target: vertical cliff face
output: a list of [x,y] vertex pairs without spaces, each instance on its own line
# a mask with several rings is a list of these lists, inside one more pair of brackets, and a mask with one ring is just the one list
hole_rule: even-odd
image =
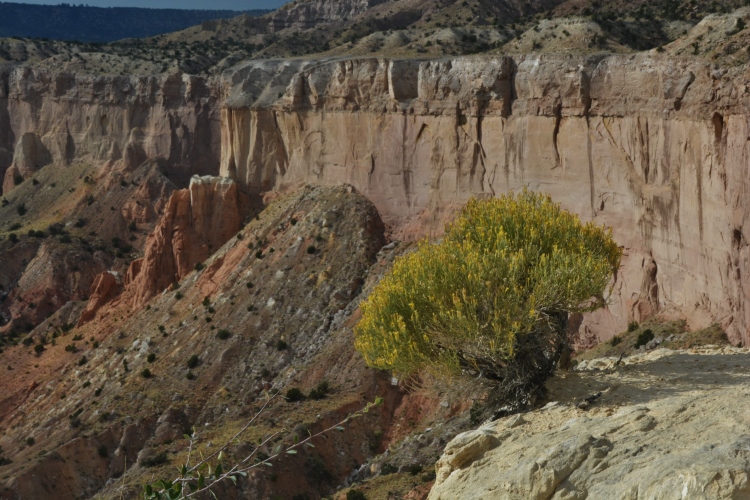
[[[0,173],[7,178],[2,192],[7,193],[13,186],[13,174],[27,177],[47,163],[67,164],[75,160],[87,160],[131,171],[148,158],[164,158],[177,177],[186,181],[193,174],[215,174],[219,155],[220,135],[219,109],[220,89],[215,82],[203,78],[179,74],[156,76],[94,76],[64,73],[52,74],[26,67],[19,67],[0,72]],[[6,172],[9,168],[13,170],[9,183]]]
[[0,67],[0,178],[3,178],[7,169],[10,165],[12,161],[12,146],[11,142],[12,136],[8,108],[9,78],[9,70]]
[[640,56],[614,56],[585,59],[561,57],[469,58],[424,62],[366,59],[300,65],[279,102],[268,104],[249,99],[240,72],[257,75],[257,69],[244,68],[230,77],[233,88],[222,114],[222,174],[233,177],[244,190],[267,190],[305,182],[324,184],[351,183],[373,200],[398,237],[412,237],[439,231],[446,219],[471,196],[493,196],[525,187],[545,192],[584,219],[609,225],[626,253],[609,309],[586,318],[581,328],[599,336],[658,312],[685,315],[697,326],[719,320],[735,341],[749,341],[750,313],[744,275],[750,271],[748,208],[748,91],[741,83],[747,75],[720,72],[704,64]]
[[185,184],[192,174],[218,173],[235,180],[240,191],[259,192],[305,183],[331,185],[348,182],[374,201],[396,237],[409,238],[439,233],[443,224],[470,196],[493,196],[525,187],[546,192],[581,217],[611,226],[626,252],[609,310],[589,316],[582,325],[585,334],[602,335],[658,313],[684,315],[697,327],[719,320],[735,341],[749,341],[750,309],[743,275],[750,270],[746,191],[750,182],[747,175],[750,95],[744,85],[746,68],[723,72],[703,63],[642,55],[580,58],[562,56],[461,58],[426,61],[375,59],[304,61],[249,61],[224,75],[222,82],[178,74],[159,77],[102,77],[47,73],[22,67],[0,71],[0,166],[6,194],[14,188],[16,176],[27,177],[46,165],[90,161],[115,171],[130,171],[148,158],[162,158],[172,178]]

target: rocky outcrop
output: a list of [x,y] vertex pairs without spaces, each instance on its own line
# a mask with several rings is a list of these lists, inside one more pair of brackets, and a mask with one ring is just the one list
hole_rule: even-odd
[[376,5],[383,3],[388,0],[358,0],[352,1],[330,0],[307,1],[293,2],[288,4],[268,15],[268,26],[271,31],[277,31],[287,28],[309,29],[321,23],[339,22],[354,18]]
[[17,67],[0,72],[0,172],[5,178],[4,193],[12,186],[12,178],[8,184],[7,155],[13,153],[13,162],[19,174],[25,177],[42,163],[51,162],[66,164],[78,160],[92,161],[131,171],[147,158],[163,158],[177,178],[187,180],[194,174],[216,174],[220,143],[219,106],[221,87],[213,80],[178,73],[158,76],[94,76],[82,74],[52,73],[26,67]]
[[[502,498],[513,499],[667,498],[678,494],[683,498],[745,498],[750,495],[750,439],[746,430],[750,421],[746,409],[750,403],[747,392],[742,389],[750,362],[748,349],[697,349],[689,352],[660,350],[628,360],[616,370],[617,359],[590,362],[580,375],[571,375],[551,388],[553,396],[562,397],[565,402],[554,402],[537,411],[489,423],[476,430],[461,434],[448,444],[436,467],[436,482],[429,496],[429,500]],[[601,390],[588,412],[573,404],[586,395],[586,390]],[[610,367],[606,376],[587,370]]]
[[[243,238],[233,237],[205,261],[205,268],[181,280],[179,301],[174,292],[156,295],[146,308],[134,310],[130,301],[115,301],[100,311],[94,320],[48,343],[42,355],[30,354],[24,345],[4,347],[3,362],[14,367],[4,382],[0,404],[0,447],[12,463],[3,466],[0,493],[2,499],[119,497],[121,484],[132,485],[123,495],[129,498],[140,495],[141,485],[173,474],[173,457],[187,448],[186,429],[199,429],[202,448],[207,442],[220,443],[228,425],[248,422],[267,400],[268,391],[298,386],[306,395],[325,380],[332,388],[322,401],[310,400],[298,405],[276,397],[265,409],[262,417],[285,423],[284,437],[309,430],[314,434],[336,424],[377,396],[385,397],[384,404],[346,423],[346,430],[315,438],[314,445],[275,461],[274,469],[289,481],[277,481],[251,471],[247,480],[216,487],[217,498],[258,498],[330,495],[372,452],[372,447],[387,433],[393,408],[400,405],[402,394],[382,373],[366,368],[353,347],[351,332],[359,301],[387,268],[378,252],[386,244],[382,220],[373,205],[349,186],[334,188],[308,187],[278,197],[243,228]],[[217,199],[231,181],[196,182],[194,186]],[[237,456],[245,456],[255,449],[253,436],[229,445]],[[37,331],[51,332],[69,316],[52,318]],[[158,466],[158,457],[167,455],[167,462]],[[217,330],[229,332],[228,339],[217,335]],[[153,376],[146,378],[141,375],[147,367]],[[326,273],[326,279],[318,283],[316,277]],[[77,353],[65,348],[75,343]]]
[[0,248],[0,258],[6,267],[0,274],[0,281],[6,281],[7,298],[2,303],[1,314],[8,318],[9,322],[0,326],[0,333],[26,330],[41,323],[53,313],[70,301],[76,301],[88,298],[97,276],[111,266],[112,260],[105,252],[97,251],[91,253],[80,247],[62,244],[50,237],[39,244],[32,242],[25,242],[9,247]]
[[128,272],[126,281],[134,298],[134,307],[139,307],[151,298],[173,284],[178,282],[194,269],[195,265],[204,260],[239,231],[241,219],[238,201],[237,184],[230,179],[206,176],[202,177],[192,177],[189,189],[179,190],[173,193],[157,226],[147,240],[144,258],[133,261]]
[[95,317],[97,311],[119,293],[122,283],[115,272],[107,271],[98,275],[95,279],[92,285],[89,300],[86,308],[82,313],[78,322],[77,326],[81,326],[90,321]]
[[11,166],[6,172],[2,188],[4,193],[8,193],[15,185],[20,180],[26,179],[38,170],[52,161],[51,155],[38,136],[30,131],[21,136],[16,146]]
[[[222,117],[222,174],[234,178],[244,190],[278,189],[303,182],[324,184],[351,183],[374,202],[397,236],[409,238],[440,231],[444,221],[471,196],[493,196],[525,187],[546,192],[583,219],[609,225],[626,252],[608,309],[588,316],[580,328],[603,338],[658,311],[684,315],[695,329],[719,320],[735,342],[749,342],[750,297],[743,280],[750,271],[750,250],[745,239],[750,230],[747,168],[750,95],[744,85],[747,69],[717,70],[707,64],[646,55],[579,58],[566,56],[476,57],[417,62],[371,59],[336,61],[248,62],[225,76],[231,88]],[[283,81],[288,85],[280,100],[274,100]]]

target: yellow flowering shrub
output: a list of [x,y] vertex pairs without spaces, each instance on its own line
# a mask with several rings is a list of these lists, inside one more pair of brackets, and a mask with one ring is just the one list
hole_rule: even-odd
[[[562,209],[546,195],[525,191],[489,200],[471,200],[454,223],[446,226],[446,235],[440,243],[421,242],[416,251],[397,259],[393,268],[362,305],[362,317],[355,330],[355,346],[370,366],[403,375],[428,370],[439,375],[455,375],[464,372],[496,380],[506,380],[527,369],[546,378],[567,342],[567,314],[593,310],[604,305],[604,296],[613,275],[619,267],[621,253],[609,231],[591,223],[582,224],[577,216]],[[522,359],[522,366],[514,362]]]

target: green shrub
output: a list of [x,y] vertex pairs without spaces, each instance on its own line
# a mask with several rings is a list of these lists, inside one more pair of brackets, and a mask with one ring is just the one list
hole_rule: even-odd
[[217,332],[216,337],[221,340],[225,340],[229,338],[231,334],[228,330],[222,329],[221,329]]
[[200,360],[198,356],[194,354],[188,359],[187,364],[188,368],[194,368],[198,365]]
[[613,274],[619,267],[621,252],[608,231],[591,223],[583,225],[577,216],[563,210],[547,196],[526,192],[485,201],[470,200],[458,219],[446,228],[446,234],[441,243],[422,242],[416,251],[397,259],[392,270],[379,284],[362,306],[362,317],[355,330],[355,346],[370,366],[406,376],[424,369],[439,376],[469,375],[482,377],[503,385],[507,395],[525,393],[541,386],[553,370],[562,352],[569,347],[567,320],[569,314],[592,311],[605,305],[604,296]]
[[34,346],[34,350],[37,355],[40,355],[45,349],[44,345],[40,344],[38,344]]
[[98,451],[99,456],[103,458],[107,458],[108,456],[108,450],[106,446],[106,445],[103,444],[99,446],[97,451]]
[[393,465],[388,463],[384,463],[381,468],[380,472],[382,476],[393,474],[398,472],[398,468],[397,467]]
[[632,332],[638,329],[639,327],[639,326],[638,322],[634,321],[633,321],[628,324],[627,332]]
[[313,245],[311,245],[307,247],[307,253],[309,254],[313,254],[317,251],[315,246]]
[[153,363],[156,359],[156,357],[155,353],[149,353],[147,357],[147,362],[149,363]]
[[190,370],[186,375],[187,380],[194,380],[195,378],[195,376]]
[[317,387],[311,390],[308,396],[311,399],[318,400],[322,399],[329,393],[330,389],[329,385],[327,381],[322,381]]
[[285,341],[280,339],[280,341],[279,339],[276,344],[276,348],[279,352],[280,351],[287,349],[288,346],[286,342]]
[[408,469],[409,473],[413,476],[415,476],[419,474],[423,471],[423,467],[421,465],[417,464],[411,464]]
[[621,337],[617,336],[615,336],[610,340],[610,344],[613,348],[614,347],[621,343],[622,341]]
[[287,390],[285,397],[288,402],[293,402],[302,401],[304,398],[304,393],[298,388],[294,387]]
[[22,216],[26,214],[27,213],[27,209],[24,203],[20,203],[16,208],[16,210],[19,216]]
[[78,362],[78,366],[82,366],[86,364],[88,361],[85,355],[81,357]]
[[145,368],[141,371],[140,376],[146,379],[153,377],[151,372],[148,368]]
[[28,437],[25,441],[26,445],[29,446],[33,446],[35,443],[35,439],[32,437]]
[[168,461],[167,457],[166,452],[162,452],[154,456],[147,458],[142,461],[142,465],[145,467],[153,467],[164,464]]
[[23,176],[19,174],[15,174],[13,178],[14,184],[16,187],[24,182],[24,178]]
[[365,493],[359,490],[349,490],[346,496],[346,500],[367,500]]
[[654,335],[651,329],[646,329],[638,335],[634,348],[638,349],[638,348],[647,344],[654,339]]

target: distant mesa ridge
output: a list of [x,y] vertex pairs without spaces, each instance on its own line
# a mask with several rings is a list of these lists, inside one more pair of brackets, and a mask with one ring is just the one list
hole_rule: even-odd
[[241,12],[228,10],[197,10],[130,8],[121,7],[103,8],[68,4],[50,5],[36,5],[4,2],[0,2],[0,37],[22,37],[89,42],[110,42],[127,38],[142,38],[177,31],[215,19],[231,18],[244,13],[253,16],[258,16],[271,12],[268,10],[250,10]]

